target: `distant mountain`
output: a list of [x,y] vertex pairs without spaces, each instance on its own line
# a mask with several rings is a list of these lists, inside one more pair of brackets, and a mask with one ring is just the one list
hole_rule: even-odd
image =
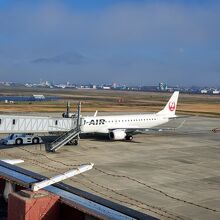
[[35,59],[31,61],[31,63],[40,64],[61,64],[59,63],[74,65],[78,65],[84,63],[86,59],[85,56],[79,53],[75,52],[68,52],[70,53],[65,53],[58,55],[50,57],[44,57]]

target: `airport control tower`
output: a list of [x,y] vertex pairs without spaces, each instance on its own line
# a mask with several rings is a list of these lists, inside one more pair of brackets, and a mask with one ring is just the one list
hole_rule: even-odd
[[167,91],[168,88],[166,83],[160,82],[159,85],[159,90],[162,91]]

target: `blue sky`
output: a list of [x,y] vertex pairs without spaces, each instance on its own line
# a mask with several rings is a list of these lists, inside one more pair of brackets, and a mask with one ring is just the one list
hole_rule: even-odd
[[68,81],[79,83],[83,82],[104,83],[118,82],[133,85],[155,85],[161,80],[173,85],[207,85],[220,86],[220,1],[190,0],[88,0],[41,0],[37,1],[29,0],[13,1],[0,0],[0,81],[5,80],[23,82],[39,81],[41,79],[62,82]]

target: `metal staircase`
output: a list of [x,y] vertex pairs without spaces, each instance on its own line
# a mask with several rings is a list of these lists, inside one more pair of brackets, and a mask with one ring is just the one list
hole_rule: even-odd
[[77,113],[77,117],[75,118],[73,118],[73,120],[77,120],[76,126],[70,130],[66,132],[60,136],[55,140],[47,145],[46,148],[48,151],[53,152],[57,151],[60,148],[66,144],[70,142],[71,144],[72,140],[74,140],[73,144],[77,145],[79,141],[79,135],[81,131],[80,129],[81,125],[80,120],[81,107],[81,103],[79,103],[78,106]]
[[80,133],[80,129],[76,128],[75,128],[65,133],[61,136],[59,137],[54,141],[49,144],[48,149],[49,151],[54,152],[56,151],[63,146],[69,142],[76,137],[78,140],[78,137]]

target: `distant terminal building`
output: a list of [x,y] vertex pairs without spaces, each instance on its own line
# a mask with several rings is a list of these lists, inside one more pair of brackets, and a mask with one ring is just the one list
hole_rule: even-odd
[[202,94],[206,94],[219,95],[220,93],[220,91],[216,89],[203,89],[199,92]]
[[45,100],[45,96],[43,95],[35,95],[34,93],[33,98],[36,100],[41,100],[39,101]]
[[201,94],[207,94],[208,92],[208,90],[204,89],[202,89],[201,92]]
[[7,104],[11,104],[19,102],[27,102],[44,101],[52,101],[60,99],[58,98],[60,97],[52,96],[46,97],[43,95],[34,95],[30,96],[0,96],[0,102],[2,102],[2,101],[6,103]]
[[110,90],[112,88],[109,86],[103,86],[102,89],[106,90]]
[[167,84],[162,82],[160,82],[159,85],[159,90],[162,91],[167,91],[168,89]]

